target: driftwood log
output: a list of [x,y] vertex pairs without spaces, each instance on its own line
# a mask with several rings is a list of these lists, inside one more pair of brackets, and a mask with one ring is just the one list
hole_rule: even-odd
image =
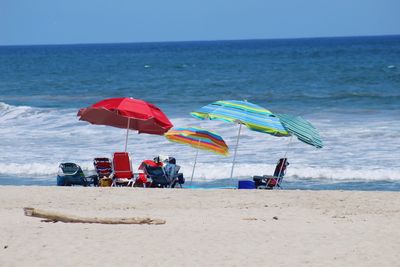
[[161,219],[143,218],[139,218],[135,217],[131,218],[108,218],[86,217],[73,216],[69,215],[55,212],[51,212],[33,208],[29,207],[25,207],[24,210],[25,215],[28,216],[42,218],[49,222],[53,222],[76,223],[87,223],[110,224],[144,224],[157,225],[164,224],[167,222]]

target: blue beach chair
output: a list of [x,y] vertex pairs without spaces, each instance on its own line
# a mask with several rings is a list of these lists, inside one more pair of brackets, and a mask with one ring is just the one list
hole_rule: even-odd
[[286,172],[286,169],[289,164],[289,163],[286,158],[280,158],[275,168],[274,174],[273,175],[253,176],[253,180],[257,189],[268,189],[281,188],[280,184],[281,184],[283,178]]

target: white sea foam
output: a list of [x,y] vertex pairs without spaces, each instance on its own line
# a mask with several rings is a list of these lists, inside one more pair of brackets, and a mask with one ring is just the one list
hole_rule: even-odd
[[[287,171],[286,175],[287,179],[310,178],[336,180],[364,180],[373,181],[377,180],[400,181],[400,175],[399,170],[395,168],[385,169],[365,168],[361,169],[331,168],[326,168],[302,166],[290,166]],[[58,162],[50,163],[14,163],[8,164],[0,163],[1,174],[4,175],[30,177],[56,177],[58,169]],[[211,163],[198,163],[196,167],[193,180],[198,181],[206,181],[229,178],[232,164],[230,163],[215,164]],[[235,166],[234,177],[240,179],[245,178],[249,179],[254,175],[259,175],[272,174],[276,165],[258,164],[246,164],[240,163]],[[93,166],[91,161],[86,161],[78,162],[76,161],[82,168],[87,176],[93,174]],[[193,165],[188,162],[181,165],[181,169],[188,180],[191,176]]]
[[[320,132],[324,140],[325,147],[319,150],[300,142],[295,137],[290,143],[290,138],[276,137],[251,131],[244,128],[240,140],[234,174],[235,177],[248,177],[259,174],[272,174],[276,161],[286,153],[290,163],[287,174],[291,178],[351,179],[364,180],[400,180],[400,122],[397,116],[368,115],[353,117],[349,115],[335,116],[331,114],[324,114],[309,118]],[[75,162],[81,165],[86,172],[93,170],[92,159],[99,156],[111,156],[113,151],[123,151],[126,131],[122,129],[88,124],[77,119],[75,109],[51,109],[9,105],[0,102],[0,134],[1,138],[0,175],[39,177],[56,175],[59,162]],[[223,157],[203,151],[199,152],[195,175],[195,179],[205,180],[229,178],[233,152],[236,141],[238,126],[233,124],[213,121],[199,121],[189,116],[184,118],[171,119],[175,126],[197,125],[217,132],[224,137],[231,150],[230,157]],[[144,134],[139,135],[132,131],[130,132],[128,148],[132,155],[134,169],[144,159],[152,158],[158,154],[175,156],[186,177],[190,177],[196,151],[190,147],[169,142],[164,137]]]

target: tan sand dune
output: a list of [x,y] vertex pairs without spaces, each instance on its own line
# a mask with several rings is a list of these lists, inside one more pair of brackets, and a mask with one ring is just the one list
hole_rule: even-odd
[[[128,188],[37,187],[33,186],[28,187],[2,186],[0,191],[0,266],[198,266],[390,266],[400,266],[400,193],[393,192],[313,191],[209,190],[136,189]],[[160,225],[116,225],[42,222],[40,218],[24,216],[23,207],[31,207],[83,217],[146,217],[164,219],[167,223]]]

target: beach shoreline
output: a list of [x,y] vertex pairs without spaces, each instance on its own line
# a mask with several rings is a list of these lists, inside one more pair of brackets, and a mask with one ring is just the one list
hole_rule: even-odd
[[[258,190],[202,190],[119,188],[95,188],[40,186],[0,186],[0,252],[0,266],[112,266],[241,266],[245,264],[251,266],[395,266],[400,259],[400,233],[396,230],[400,225],[400,193],[395,192],[276,190],[272,191]],[[40,218],[24,216],[23,207],[28,207],[86,217],[148,217],[166,220],[164,225],[115,225],[43,222]]]
[[[284,179],[281,184],[283,190],[310,190],[314,191],[327,190],[362,191],[367,191],[400,192],[400,180],[391,180],[345,179],[341,180],[335,179],[325,179],[293,177],[284,177]],[[229,189],[238,188],[238,180],[252,180],[248,177],[241,177],[232,179],[228,178],[220,179],[212,179],[206,180],[202,178],[195,178],[192,183],[187,179],[186,183],[182,186],[186,189],[193,189],[197,190],[210,189]],[[0,175],[0,186],[57,186],[55,176],[37,178],[39,177],[16,177],[4,175]]]

